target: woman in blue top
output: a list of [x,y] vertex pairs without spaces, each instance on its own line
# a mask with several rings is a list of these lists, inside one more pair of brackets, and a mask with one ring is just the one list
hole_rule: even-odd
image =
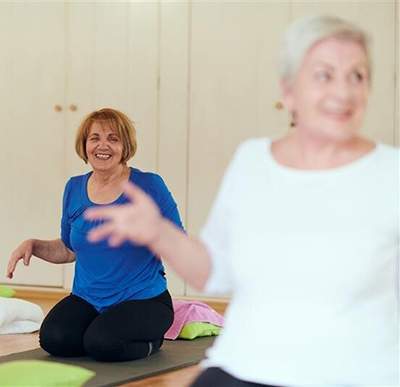
[[[85,118],[78,129],[76,140],[76,152],[94,170],[86,175],[72,177],[68,182],[64,192],[60,239],[47,241],[32,239],[24,241],[13,253],[9,262],[7,276],[11,279],[17,263],[21,258],[27,266],[32,255],[52,263],[63,263],[76,262],[72,293],[53,308],[44,320],[40,332],[40,346],[54,356],[81,356],[87,354],[100,361],[125,361],[138,359],[151,355],[161,347],[165,333],[173,322],[173,311],[171,297],[167,289],[165,274],[161,260],[146,247],[130,242],[123,243],[116,249],[110,247],[105,241],[93,245],[86,240],[90,230],[104,222],[86,220],[83,215],[85,209],[109,204],[120,205],[126,204],[128,200],[123,194],[123,187],[129,181],[138,185],[154,199],[163,215],[182,229],[182,224],[174,199],[160,176],[127,166],[127,161],[135,154],[137,146],[134,126],[128,117],[114,109],[101,109],[90,114]],[[118,242],[111,239],[108,243]]]

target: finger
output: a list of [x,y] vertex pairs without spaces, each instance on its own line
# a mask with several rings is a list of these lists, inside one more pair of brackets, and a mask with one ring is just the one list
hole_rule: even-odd
[[111,206],[99,207],[95,208],[91,208],[87,209],[84,213],[84,217],[89,220],[103,220],[101,219],[108,220],[114,218],[118,213],[121,208],[120,207],[122,206],[117,205],[113,205]]
[[23,261],[24,259],[24,264],[25,266],[29,266],[31,255],[29,252],[27,252],[24,254]]
[[121,245],[126,239],[124,236],[116,234],[112,234],[109,238],[108,240],[108,244],[112,247],[117,247]]
[[124,193],[128,198],[131,202],[144,200],[148,199],[148,195],[140,188],[136,185],[128,181],[124,187]]
[[114,228],[111,222],[106,224],[98,227],[91,230],[88,235],[87,239],[91,242],[97,242],[102,240],[106,238],[111,234],[112,234]]
[[7,272],[6,277],[10,279],[12,279],[13,275],[14,268],[12,268],[11,269],[10,264],[7,269]]
[[13,275],[13,273],[15,270],[16,265],[19,259],[15,260],[16,259],[11,259],[8,264],[7,273],[7,277],[11,279],[12,279]]

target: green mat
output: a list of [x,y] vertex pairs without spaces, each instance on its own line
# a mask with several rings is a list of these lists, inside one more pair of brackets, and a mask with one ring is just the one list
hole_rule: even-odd
[[160,350],[155,354],[147,358],[130,362],[110,363],[97,362],[88,357],[63,358],[53,357],[49,355],[40,348],[1,357],[0,358],[0,363],[17,360],[26,360],[30,359],[52,361],[75,365],[94,371],[97,375],[87,382],[84,386],[115,386],[167,372],[194,365],[204,358],[206,349],[212,345],[215,337],[206,337],[193,340],[182,340],[172,341],[166,340]]

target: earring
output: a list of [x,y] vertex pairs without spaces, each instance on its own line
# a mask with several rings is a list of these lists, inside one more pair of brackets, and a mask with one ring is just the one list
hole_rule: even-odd
[[290,127],[292,128],[296,126],[296,114],[295,112],[291,112],[291,118]]

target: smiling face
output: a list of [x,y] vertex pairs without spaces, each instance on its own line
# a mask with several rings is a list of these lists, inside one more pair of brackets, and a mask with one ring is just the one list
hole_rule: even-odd
[[327,139],[331,141],[347,141],[355,136],[362,125],[366,110],[369,87],[369,70],[368,61],[365,51],[361,45],[354,41],[335,38],[329,38],[316,43],[306,54],[293,82],[290,86],[283,81],[282,85],[285,104],[286,108],[294,114],[297,129],[303,134],[317,138]]
[[120,136],[117,131],[112,128],[108,122],[100,122],[94,121],[91,126],[89,132],[86,142],[86,152],[88,160],[94,171],[104,172],[109,171],[111,172],[121,164],[123,149],[123,145]]

